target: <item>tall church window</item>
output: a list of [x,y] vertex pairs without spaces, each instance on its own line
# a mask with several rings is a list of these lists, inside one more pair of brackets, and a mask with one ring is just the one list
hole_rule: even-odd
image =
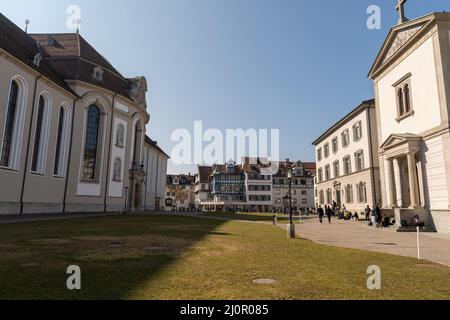
[[69,107],[66,105],[62,105],[60,108],[58,123],[56,147],[54,164],[53,175],[59,177],[63,177],[65,174],[65,163],[67,159],[69,132],[69,116],[70,118]]
[[133,163],[134,164],[140,164],[141,160],[141,154],[142,136],[143,130],[142,126],[140,122],[137,122],[135,126],[134,134]]
[[12,146],[13,142],[13,135],[16,115],[18,107],[18,103],[19,87],[17,81],[13,80],[11,84],[10,94],[6,116],[5,128],[4,133],[2,146],[2,150],[0,162],[0,166],[6,167],[10,167]]
[[91,105],[88,109],[87,115],[87,119],[85,136],[84,155],[83,163],[82,180],[97,180],[98,162],[99,141],[100,119],[101,115],[100,110],[97,106]]
[[32,159],[31,166],[31,171],[37,173],[43,174],[45,170],[44,166],[45,164],[45,156],[46,158],[45,146],[48,142],[48,118],[50,110],[48,98],[45,98],[42,94],[39,99],[38,111],[37,114],[35,131],[33,149]]

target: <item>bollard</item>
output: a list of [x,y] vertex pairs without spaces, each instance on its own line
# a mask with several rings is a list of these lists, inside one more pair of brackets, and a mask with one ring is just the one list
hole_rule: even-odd
[[277,226],[277,215],[274,215],[273,218],[273,225],[276,226]]
[[420,249],[420,228],[421,227],[417,226],[417,250],[418,260],[421,260]]

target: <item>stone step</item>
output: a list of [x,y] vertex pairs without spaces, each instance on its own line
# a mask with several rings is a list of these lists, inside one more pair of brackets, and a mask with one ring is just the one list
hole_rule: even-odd
[[[417,232],[417,228],[415,227],[401,227],[397,229],[397,232],[402,233],[413,233]],[[421,228],[420,231],[422,233],[434,233],[438,232],[433,228],[427,227],[423,228]]]

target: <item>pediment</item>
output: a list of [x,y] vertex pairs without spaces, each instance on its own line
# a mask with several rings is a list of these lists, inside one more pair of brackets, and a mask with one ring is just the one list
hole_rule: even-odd
[[411,142],[413,142],[422,140],[423,139],[419,136],[412,134],[391,134],[381,146],[381,149],[386,150],[396,146],[398,146],[402,144],[408,144]]
[[383,45],[377,56],[368,76],[373,79],[375,74],[377,74],[380,69],[394,61],[410,44],[415,42],[423,33],[423,31],[427,30],[429,25],[435,21],[435,17],[433,14],[398,25],[392,28],[387,36]]

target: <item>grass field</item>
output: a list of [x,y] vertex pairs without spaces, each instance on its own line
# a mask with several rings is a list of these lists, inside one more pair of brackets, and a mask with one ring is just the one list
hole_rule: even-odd
[[[369,252],[324,246],[300,239],[288,240],[284,230],[270,225],[181,217],[141,216],[111,217],[4,225],[0,225],[0,299],[450,299],[450,268],[406,258]],[[66,287],[66,270],[69,265],[79,265],[82,271],[82,291],[69,291]],[[382,271],[382,290],[367,290],[367,268],[371,265],[378,265]],[[271,285],[259,285],[252,281],[259,278],[275,279],[278,283]],[[257,216],[246,215],[248,220],[260,220]]]

